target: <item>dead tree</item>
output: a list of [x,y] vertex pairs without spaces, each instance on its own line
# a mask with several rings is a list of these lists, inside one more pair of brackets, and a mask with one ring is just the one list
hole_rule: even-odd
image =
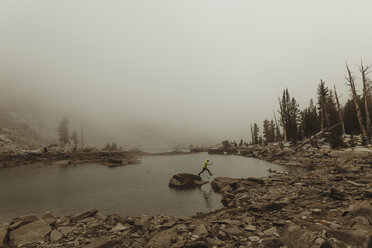
[[306,139],[297,146],[295,147],[295,151],[296,150],[303,146],[307,143],[311,141],[312,139],[316,139],[320,136],[336,127],[339,125],[340,125],[340,123],[336,123],[336,124],[321,131],[307,139]]
[[341,125],[342,133],[343,134],[345,133],[345,129],[344,122],[342,116],[342,109],[341,109],[337,93],[335,84],[334,86],[335,96],[338,112],[339,121]]
[[280,130],[278,124],[277,120],[274,109],[273,111],[275,122],[276,133],[279,137],[278,138],[280,143],[280,147],[284,146],[283,145],[282,137],[281,136],[279,130]]
[[254,137],[254,133],[252,123],[250,127],[251,131],[251,136],[252,142],[251,140],[252,144],[254,144],[254,139],[255,141]]
[[366,125],[366,131],[369,139],[370,135],[370,118],[368,106],[368,101],[369,97],[368,88],[367,76],[370,71],[368,70],[372,67],[368,65],[364,67],[363,63],[361,61],[361,67],[360,65],[359,69],[362,75],[363,87],[363,92],[365,109]]
[[362,117],[361,112],[358,101],[358,98],[355,87],[355,78],[352,74],[347,64],[346,65],[348,75],[349,76],[345,77],[351,90],[354,104],[356,109],[358,121],[359,123],[361,133],[363,138],[366,139],[367,135],[366,131],[364,126]]

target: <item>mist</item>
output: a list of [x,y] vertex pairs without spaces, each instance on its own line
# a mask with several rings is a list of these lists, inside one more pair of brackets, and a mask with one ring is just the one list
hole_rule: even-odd
[[57,130],[58,122],[64,117],[69,118],[71,129],[87,128],[87,144],[102,145],[106,142],[117,142],[125,147],[172,146],[192,144],[199,145],[211,145],[226,139],[250,139],[249,125],[254,122],[261,123],[265,118],[273,119],[273,111],[278,110],[278,97],[286,87],[304,109],[311,98],[316,99],[316,86],[322,77],[331,87],[336,84],[344,102],[349,97],[344,78],[346,61],[355,72],[362,58],[366,63],[372,63],[372,30],[366,25],[372,22],[372,1],[237,1],[94,1],[5,1],[0,2],[0,103],[4,106],[20,106],[51,129]]

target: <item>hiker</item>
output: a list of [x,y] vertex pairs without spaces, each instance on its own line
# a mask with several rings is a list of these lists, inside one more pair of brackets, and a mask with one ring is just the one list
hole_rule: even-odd
[[207,167],[209,165],[213,165],[213,163],[209,163],[209,159],[206,159],[204,163],[203,170],[198,174],[200,177],[200,173],[201,174],[205,171],[207,171],[211,177],[213,175],[209,170]]

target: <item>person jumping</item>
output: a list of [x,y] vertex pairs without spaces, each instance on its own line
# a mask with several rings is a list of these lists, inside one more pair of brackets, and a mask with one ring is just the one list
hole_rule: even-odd
[[204,163],[203,170],[198,174],[199,176],[205,171],[207,171],[211,177],[213,175],[209,170],[207,167],[209,165],[213,165],[213,163],[209,163],[209,159],[206,159]]

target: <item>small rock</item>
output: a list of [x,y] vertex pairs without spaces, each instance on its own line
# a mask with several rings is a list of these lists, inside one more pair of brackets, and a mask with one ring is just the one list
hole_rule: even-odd
[[265,230],[264,233],[264,234],[268,236],[273,236],[276,232],[277,234],[277,230],[276,227],[272,227],[270,228]]
[[59,240],[63,237],[62,233],[57,230],[54,230],[51,232],[50,239],[52,242],[55,242]]
[[127,230],[128,228],[124,226],[120,223],[117,223],[116,226],[113,227],[110,232],[121,232]]
[[119,242],[118,240],[113,240],[112,238],[108,237],[102,237],[98,239],[83,247],[84,248],[111,248],[120,243]]
[[192,234],[195,235],[200,236],[204,236],[202,235],[208,234],[208,230],[206,228],[204,224],[201,224],[197,226],[194,230]]
[[251,242],[256,242],[260,241],[260,237],[256,236],[251,236],[249,237],[248,237]]
[[106,221],[107,217],[107,216],[99,212],[97,212],[94,217],[98,220],[102,222]]
[[57,229],[64,235],[66,235],[74,231],[75,229],[76,231],[76,227],[68,226],[62,226]]
[[256,231],[256,226],[252,225],[247,225],[247,227],[246,225],[244,229],[247,231],[253,232]]

